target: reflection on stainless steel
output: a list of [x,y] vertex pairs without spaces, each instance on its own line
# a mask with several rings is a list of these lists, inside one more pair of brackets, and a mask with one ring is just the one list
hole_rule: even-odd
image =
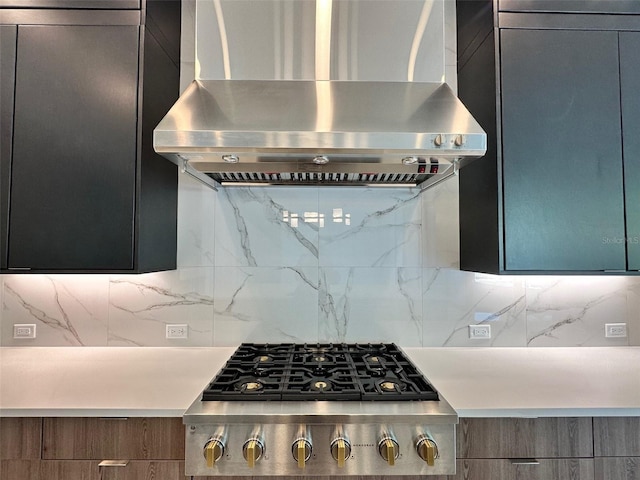
[[453,173],[472,159],[482,156],[486,150],[486,135],[446,84],[382,82],[295,81],[195,81],[154,131],[154,144],[156,151],[177,163],[182,159],[188,160],[190,166],[222,183],[303,184],[428,184]]
[[390,344],[245,344],[241,345],[185,413],[183,418],[186,428],[185,475],[214,477],[236,475],[267,476],[303,475],[308,476],[342,475],[347,476],[374,475],[451,475],[455,473],[455,429],[457,414],[397,346]]

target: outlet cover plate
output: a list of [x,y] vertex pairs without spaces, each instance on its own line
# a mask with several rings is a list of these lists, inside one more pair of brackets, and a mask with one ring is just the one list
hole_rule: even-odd
[[475,324],[477,325],[469,325],[469,339],[491,339],[491,325],[481,325]]
[[609,323],[605,325],[605,338],[623,338],[627,337],[627,327],[626,323]]
[[166,327],[166,339],[188,339],[188,333],[189,329],[187,324],[167,324]]
[[14,324],[13,335],[14,339],[36,339],[36,324]]

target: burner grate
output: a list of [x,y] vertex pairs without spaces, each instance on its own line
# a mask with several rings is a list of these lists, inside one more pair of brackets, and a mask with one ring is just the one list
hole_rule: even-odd
[[203,393],[202,401],[237,400],[247,401],[260,400],[327,400],[370,401],[425,400],[439,400],[437,392],[398,347],[394,344],[254,344],[244,343],[238,348]]

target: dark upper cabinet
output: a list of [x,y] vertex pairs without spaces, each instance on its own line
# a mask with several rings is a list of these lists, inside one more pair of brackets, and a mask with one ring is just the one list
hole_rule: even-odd
[[[0,193],[2,226],[1,266],[4,271],[61,272],[138,272],[174,269],[176,252],[177,174],[176,167],[152,151],[152,129],[178,96],[179,80],[178,60],[165,52],[173,50],[166,33],[140,23],[140,18],[152,18],[154,9],[172,9],[174,21],[179,23],[179,2],[148,2],[146,16],[139,12],[116,17],[99,10],[82,14],[71,10],[66,24],[24,25],[25,15],[18,16],[20,24],[3,27],[3,69],[2,96],[11,100],[3,109],[1,166],[3,174]],[[12,56],[14,68],[4,68],[4,49]],[[5,77],[15,78],[15,89],[5,88]],[[4,37],[15,39],[13,51]],[[57,10],[55,23],[66,15]],[[39,10],[36,19],[47,18]],[[5,125],[4,118],[11,118],[12,122]],[[120,18],[119,24],[113,24],[113,18]],[[171,33],[179,35],[179,27]]]
[[621,106],[622,110],[623,138],[625,166],[624,172],[625,178],[625,192],[628,266],[629,270],[640,270],[640,134],[640,82],[640,32],[624,32],[619,34],[620,48]]
[[[636,271],[640,269],[640,247],[633,244],[634,237],[640,244],[640,215],[637,206],[640,201],[640,142],[635,134],[640,126],[640,34],[621,30],[640,29],[640,15],[582,15],[555,13],[504,13],[494,11],[495,3],[462,1],[459,18],[459,96],[490,136],[487,157],[460,171],[460,217],[461,269],[494,273],[587,273]],[[499,1],[499,9],[515,3]],[[530,1],[529,6],[539,6],[545,2]],[[590,2],[594,11],[598,2]]]

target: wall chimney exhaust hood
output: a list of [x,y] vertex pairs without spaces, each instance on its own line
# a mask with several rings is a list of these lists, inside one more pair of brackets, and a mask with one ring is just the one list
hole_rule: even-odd
[[411,185],[430,186],[454,173],[468,162],[486,154],[486,134],[446,84],[411,82],[242,80],[199,80],[193,82],[154,131],[154,149],[185,169],[193,168],[223,185]]
[[195,23],[194,80],[154,131],[154,150],[181,166],[184,171],[212,185],[353,185],[430,186],[451,175],[472,160],[486,153],[486,135],[446,83],[446,52],[455,51],[455,35],[443,26],[456,17],[452,1],[446,0],[211,0],[195,2]]

